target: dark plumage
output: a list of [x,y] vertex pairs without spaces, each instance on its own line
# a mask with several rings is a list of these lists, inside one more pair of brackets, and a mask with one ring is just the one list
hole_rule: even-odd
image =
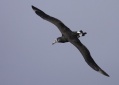
[[83,30],[75,32],[72,31],[59,20],[55,18],[48,15],[41,10],[33,6],[32,7],[36,14],[45,20],[46,20],[52,23],[56,26],[57,26],[60,31],[62,34],[62,36],[57,38],[53,44],[57,42],[63,43],[68,42],[72,43],[76,48],[80,51],[88,65],[93,69],[96,71],[97,71],[103,74],[104,75],[109,77],[109,75],[97,65],[91,56],[90,52],[89,51],[81,42],[78,38],[81,36],[83,36],[87,33],[82,31]]

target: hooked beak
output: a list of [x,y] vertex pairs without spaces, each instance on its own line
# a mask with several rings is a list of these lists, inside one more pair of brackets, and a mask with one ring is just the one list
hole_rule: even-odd
[[59,41],[55,40],[52,44],[53,45]]

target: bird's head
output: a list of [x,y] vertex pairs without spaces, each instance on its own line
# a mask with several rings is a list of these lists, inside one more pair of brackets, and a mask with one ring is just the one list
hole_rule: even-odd
[[68,42],[67,38],[66,38],[62,36],[63,37],[59,37],[51,44],[54,45],[56,43],[63,43]]
[[56,42],[57,43],[61,42],[61,37],[59,37],[55,40],[54,41],[52,44],[53,46]]

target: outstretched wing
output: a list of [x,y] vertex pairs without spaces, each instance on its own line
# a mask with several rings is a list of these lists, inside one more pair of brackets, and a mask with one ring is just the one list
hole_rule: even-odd
[[52,23],[56,26],[57,26],[60,31],[62,34],[67,32],[71,32],[71,30],[67,27],[59,20],[55,18],[48,15],[41,10],[33,6],[32,7],[32,8],[38,16],[39,16],[45,20],[46,20]]
[[70,42],[71,43],[80,51],[88,65],[96,71],[97,71],[103,74],[104,75],[109,77],[109,75],[100,68],[95,62],[91,56],[91,55],[88,49],[82,44],[78,38],[74,38],[76,39],[69,40]]

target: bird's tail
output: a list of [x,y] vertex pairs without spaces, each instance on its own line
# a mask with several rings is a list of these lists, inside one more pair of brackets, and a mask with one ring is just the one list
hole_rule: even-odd
[[104,75],[109,77],[109,75],[104,71],[100,68],[98,72],[99,72]]
[[80,31],[82,34],[82,36],[86,36],[84,35],[88,33],[82,31],[81,29]]

